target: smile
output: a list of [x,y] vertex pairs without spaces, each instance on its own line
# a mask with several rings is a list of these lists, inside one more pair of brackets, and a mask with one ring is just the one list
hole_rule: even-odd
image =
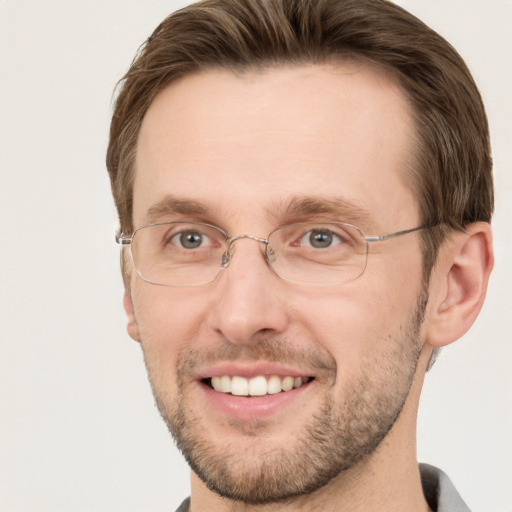
[[203,381],[217,392],[239,396],[260,396],[271,395],[289,391],[296,389],[310,382],[314,377],[298,377],[273,375],[269,377],[261,375],[250,378],[234,375],[236,376],[223,375],[225,376],[215,376]]

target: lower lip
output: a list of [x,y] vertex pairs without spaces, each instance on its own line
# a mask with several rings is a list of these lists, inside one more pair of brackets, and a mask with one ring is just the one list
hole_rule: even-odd
[[223,415],[236,419],[245,420],[250,420],[268,417],[274,415],[301,398],[309,391],[314,382],[313,381],[292,390],[275,394],[269,394],[264,396],[254,397],[236,396],[229,394],[216,391],[207,385],[201,382],[200,385],[208,402],[212,407]]

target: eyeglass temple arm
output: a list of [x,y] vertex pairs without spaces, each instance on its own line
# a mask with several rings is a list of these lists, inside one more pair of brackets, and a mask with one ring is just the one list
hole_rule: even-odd
[[405,235],[409,233],[424,229],[429,229],[433,226],[429,225],[423,225],[411,229],[405,230],[400,231],[385,235],[377,236],[365,236],[364,238],[366,242],[376,242],[383,241]]

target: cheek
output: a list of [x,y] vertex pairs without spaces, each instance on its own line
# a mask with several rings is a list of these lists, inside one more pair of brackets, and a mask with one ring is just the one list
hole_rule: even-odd
[[138,323],[142,348],[148,365],[155,367],[169,369],[175,367],[176,361],[181,353],[192,346],[200,337],[200,330],[204,324],[202,310],[198,307],[197,302],[187,298],[187,294],[178,289],[159,287],[143,283],[139,287],[132,290],[132,296],[134,301],[136,317]]
[[352,286],[346,285],[344,290],[325,290],[321,293],[295,295],[294,304],[298,322],[307,329],[307,336],[313,342],[320,343],[336,360],[340,374],[348,378],[357,376],[357,368],[386,357],[394,349],[413,313],[417,298],[415,291],[416,287],[412,285],[406,290],[382,286],[377,283],[367,284],[360,280]]

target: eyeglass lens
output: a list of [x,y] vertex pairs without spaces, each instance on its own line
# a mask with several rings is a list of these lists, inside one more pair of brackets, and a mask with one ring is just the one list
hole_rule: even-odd
[[[367,244],[361,231],[356,227],[342,223],[296,223],[277,228],[269,236],[263,252],[269,265],[278,276],[287,281],[309,284],[339,284],[353,280],[360,276],[365,269],[367,257]],[[170,286],[191,286],[209,283],[214,280],[223,269],[222,260],[229,250],[230,241],[223,231],[213,226],[199,223],[176,222],[150,225],[135,231],[131,245],[132,256],[135,267],[141,277],[151,283]]]

